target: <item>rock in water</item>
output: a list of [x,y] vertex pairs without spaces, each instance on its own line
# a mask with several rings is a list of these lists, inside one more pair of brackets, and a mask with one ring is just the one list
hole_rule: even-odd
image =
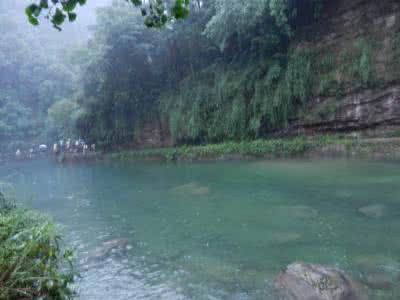
[[289,217],[293,217],[298,219],[307,220],[314,218],[318,216],[318,210],[315,209],[309,206],[303,205],[295,205],[291,206],[279,206],[274,208],[274,213],[281,215],[281,214]]
[[122,249],[127,247],[128,245],[128,241],[124,239],[114,239],[116,240],[112,240],[104,242],[102,244],[104,248],[117,249]]
[[283,232],[281,233],[277,233],[272,235],[270,243],[272,245],[276,245],[280,246],[288,244],[294,244],[298,242],[302,239],[302,235],[295,232]]
[[200,185],[200,184],[196,182],[192,182],[187,184],[186,184],[170,189],[170,192],[178,194],[187,195],[191,194],[194,195],[205,195],[209,193],[210,191],[208,187]]
[[367,217],[377,219],[381,218],[385,215],[386,211],[386,207],[383,205],[378,204],[376,205],[371,205],[360,208],[359,211],[362,214]]
[[392,279],[389,275],[385,274],[370,274],[361,279],[370,289],[379,290],[390,290],[393,288],[393,284]]
[[96,248],[94,251],[90,253],[87,259],[87,262],[91,262],[96,261],[103,260],[109,256],[109,255],[115,251],[123,251],[127,250],[128,245],[128,241],[124,239],[114,239],[116,240],[112,240],[104,242],[103,242],[101,246]]
[[364,300],[366,299],[351,279],[342,271],[338,269],[319,265],[300,263],[295,263],[288,266],[284,271],[280,273],[274,284],[275,291],[281,300]]

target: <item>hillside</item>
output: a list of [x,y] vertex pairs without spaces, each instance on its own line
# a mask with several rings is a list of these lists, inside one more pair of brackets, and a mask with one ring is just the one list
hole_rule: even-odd
[[[272,87],[267,81],[275,66],[264,57],[237,62],[233,61],[229,65],[217,64],[200,70],[194,75],[185,78],[176,92],[161,98],[161,106],[168,111],[160,116],[158,123],[153,118],[145,124],[136,141],[137,146],[158,147],[179,143],[179,139],[190,140],[191,131],[213,131],[214,135],[204,141],[220,141],[218,140],[306,134],[339,133],[354,134],[364,136],[397,136],[400,122],[400,4],[396,1],[386,0],[378,2],[371,0],[358,0],[348,1],[328,1],[317,21],[306,25],[299,24],[296,30],[297,34],[290,44],[289,51],[294,59],[302,60],[295,53],[304,53],[305,63],[293,62],[297,69],[294,73],[293,93],[296,84],[300,85],[299,98],[304,97],[304,102],[293,111],[288,112],[287,121],[277,118],[275,126],[261,125],[263,116],[258,119],[254,107],[270,101]],[[227,102],[220,106],[213,123],[193,114],[194,110],[205,109],[193,106],[195,97],[209,97],[206,102]],[[223,120],[227,116],[235,115],[235,108],[238,115],[236,120]],[[271,116],[267,106],[261,114]],[[276,92],[272,92],[273,103],[277,99]],[[181,117],[176,121],[177,107]],[[283,88],[290,89],[290,84],[285,83]],[[196,117],[201,125],[196,128]]]

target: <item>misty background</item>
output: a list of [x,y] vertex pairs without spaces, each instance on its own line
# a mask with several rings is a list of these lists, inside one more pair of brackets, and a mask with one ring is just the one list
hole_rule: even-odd
[[88,1],[87,5],[77,8],[79,16],[75,22],[65,24],[62,32],[55,30],[49,22],[43,20],[39,26],[33,26],[27,22],[24,12],[25,8],[32,1],[10,0],[1,0],[0,6],[0,150],[6,152],[14,151],[18,148],[30,148],[32,144],[47,143],[52,138],[48,115],[48,109],[57,102],[64,100],[70,100],[79,92],[80,68],[73,54],[87,46],[89,39],[93,36],[91,28],[96,22],[96,9],[110,4],[112,0],[104,0]]

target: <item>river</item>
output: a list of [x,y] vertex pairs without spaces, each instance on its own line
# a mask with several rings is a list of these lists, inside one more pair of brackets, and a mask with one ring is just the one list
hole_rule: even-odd
[[[156,162],[132,163],[109,161],[90,163],[61,165],[48,160],[0,164],[0,177],[14,183],[19,198],[26,205],[49,214],[62,226],[67,244],[75,249],[82,276],[76,281],[80,299],[97,300],[146,299],[273,299],[271,285],[280,270],[291,262],[300,261],[338,266],[356,278],[361,278],[372,269],[394,283],[389,290],[370,290],[375,299],[400,299],[400,165],[390,163],[336,160],[298,161],[254,161],[180,164]],[[85,258],[103,242],[115,239],[127,239],[129,244],[128,251],[113,253],[92,264],[87,264]]]

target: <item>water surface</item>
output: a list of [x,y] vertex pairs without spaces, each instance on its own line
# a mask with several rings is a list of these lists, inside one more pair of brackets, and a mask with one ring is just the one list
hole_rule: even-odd
[[[81,263],[82,276],[77,285],[81,299],[95,300],[144,299],[272,299],[271,283],[282,268],[293,261],[328,264],[342,268],[358,279],[363,279],[369,271],[393,282],[393,288],[387,291],[369,290],[374,299],[399,299],[400,247],[400,165],[374,162],[329,160],[325,161],[260,161],[183,164],[106,162],[68,165],[61,165],[48,161],[0,164],[0,177],[12,182],[26,205],[50,214],[64,227],[67,243],[75,248]],[[83,262],[91,251],[105,241],[118,238],[128,239],[131,248],[125,253],[115,253],[101,261],[88,265]],[[379,205],[380,211],[368,217],[358,210],[369,205]]]

